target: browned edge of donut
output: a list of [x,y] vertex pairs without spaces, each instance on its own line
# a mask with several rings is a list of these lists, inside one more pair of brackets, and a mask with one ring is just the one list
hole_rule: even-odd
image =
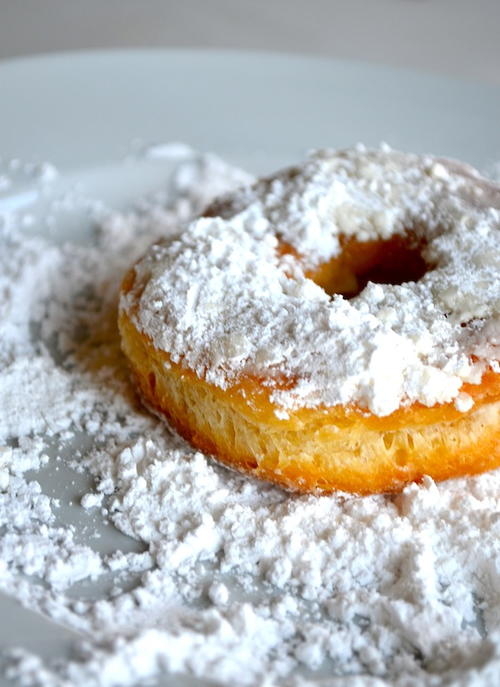
[[500,466],[500,393],[479,396],[471,411],[460,413],[450,404],[427,409],[418,404],[384,418],[337,406],[333,409],[304,409],[290,414],[290,419],[278,420],[266,395],[251,398],[243,386],[236,393],[225,391],[201,379],[192,371],[172,362],[166,352],[156,349],[150,339],[136,328],[127,313],[121,312],[119,320],[123,350],[128,358],[143,400],[173,425],[177,431],[195,447],[214,456],[221,462],[235,469],[296,491],[329,493],[338,490],[361,494],[400,490],[407,483],[418,480],[425,474],[439,480],[482,472]]

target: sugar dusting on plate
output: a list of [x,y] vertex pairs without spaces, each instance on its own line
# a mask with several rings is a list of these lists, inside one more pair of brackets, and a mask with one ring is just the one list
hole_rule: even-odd
[[[116,330],[117,290],[124,271],[158,236],[177,232],[180,223],[196,215],[215,194],[250,181],[250,176],[211,156],[189,156],[187,147],[158,147],[153,158],[179,157],[169,196],[127,212],[98,211],[95,241],[91,247],[23,235],[23,213],[5,210],[0,229],[0,590],[82,634],[73,657],[51,663],[21,648],[8,654],[8,673],[27,685],[134,685],[168,672],[194,676],[224,685],[411,685],[493,685],[500,671],[500,472],[435,485],[429,478],[408,487],[399,495],[358,498],[341,494],[330,497],[295,496],[229,472],[190,447],[139,407],[131,389]],[[80,494],[80,507],[90,522],[105,519],[142,544],[136,551],[101,551],[60,517],[60,496],[42,490],[44,472],[67,464],[93,476],[96,485]]]

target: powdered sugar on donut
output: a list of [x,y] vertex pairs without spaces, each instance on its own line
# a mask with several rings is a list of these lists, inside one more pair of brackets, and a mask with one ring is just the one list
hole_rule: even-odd
[[[136,324],[160,348],[210,382],[227,389],[242,373],[266,375],[272,389],[272,399],[280,409],[354,404],[382,417],[413,401],[429,406],[456,399],[464,382],[479,383],[483,372],[498,359],[500,351],[500,286],[499,271],[500,187],[482,179],[474,169],[449,161],[391,151],[386,147],[371,152],[359,146],[340,153],[321,151],[313,154],[303,165],[246,188],[230,197],[221,216],[196,219],[172,240],[155,245],[136,267],[136,288],[122,299],[121,307],[133,314]],[[393,285],[370,284],[351,301],[339,295],[330,296],[304,275],[304,269],[324,262],[340,253],[342,235],[362,241],[387,238],[410,229],[426,244],[423,257],[432,268],[419,281]],[[278,242],[290,244],[305,260],[279,255]],[[291,389],[274,388],[273,378],[284,376],[296,381]]]

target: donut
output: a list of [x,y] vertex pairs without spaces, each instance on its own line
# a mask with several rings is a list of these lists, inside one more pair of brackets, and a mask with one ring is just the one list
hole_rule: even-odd
[[468,165],[442,158],[358,145],[347,150],[316,150],[303,162],[215,200],[200,217],[154,245],[127,273],[121,287],[119,318],[122,346],[144,403],[162,417],[190,443],[227,466],[294,491],[325,493],[340,491],[362,494],[396,491],[427,474],[437,481],[484,471],[500,466],[500,188]]

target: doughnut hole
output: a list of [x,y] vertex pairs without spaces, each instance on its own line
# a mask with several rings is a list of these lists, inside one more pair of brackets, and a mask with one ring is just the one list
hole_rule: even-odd
[[[386,240],[376,240],[363,242],[342,237],[341,242],[342,250],[341,254],[311,270],[306,271],[305,275],[326,291],[329,296],[339,294],[349,299],[355,297],[364,289],[368,282],[397,285],[420,280],[433,266],[426,263],[422,255],[425,244],[418,240],[414,232],[407,231],[402,235],[394,235]],[[203,217],[220,217],[228,219],[238,212],[238,207],[233,204],[230,198],[223,197],[210,204],[203,213]],[[301,261],[301,256],[293,246],[278,237],[278,255],[292,255]],[[299,173],[299,169],[288,170],[289,179]]]
[[397,285],[420,280],[432,266],[427,264],[422,255],[423,245],[415,240],[409,233],[403,236],[396,235],[387,240],[360,242],[352,239],[344,242],[341,254],[313,270],[306,272],[306,276],[310,278],[330,295],[340,294],[347,298],[353,298],[363,290],[368,282]]

